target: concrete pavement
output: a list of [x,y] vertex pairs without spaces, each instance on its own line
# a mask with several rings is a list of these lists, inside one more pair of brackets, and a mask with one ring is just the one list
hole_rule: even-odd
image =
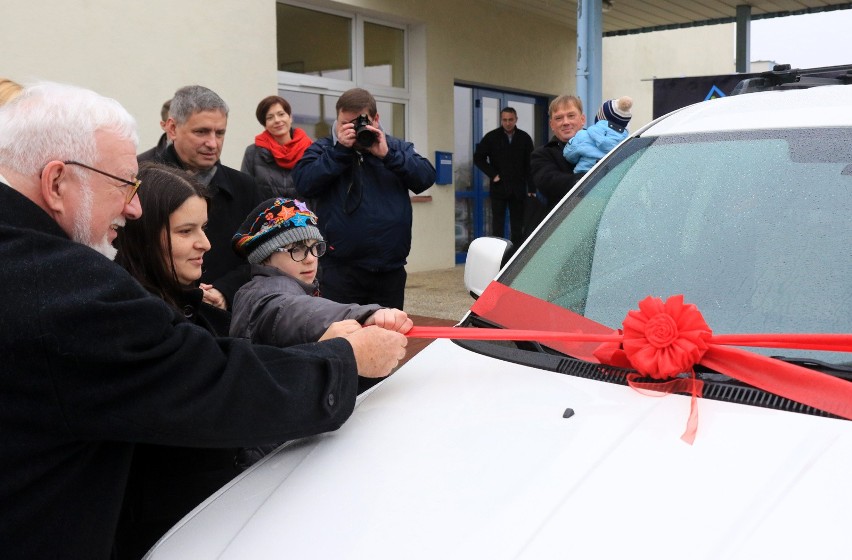
[[[409,273],[406,285],[404,310],[410,315],[416,326],[452,326],[460,321],[474,301],[465,288],[463,280],[464,265],[458,265],[453,268],[421,272]],[[423,339],[409,339],[406,357],[400,364],[401,365],[428,345],[433,340]]]
[[457,322],[462,318],[474,301],[467,291],[464,286],[464,265],[457,265],[452,268],[431,271],[408,273],[405,294],[405,311],[410,315],[429,317]]

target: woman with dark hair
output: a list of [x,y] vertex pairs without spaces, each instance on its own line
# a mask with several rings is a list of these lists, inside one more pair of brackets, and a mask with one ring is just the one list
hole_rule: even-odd
[[302,129],[292,128],[292,109],[287,100],[279,96],[269,96],[260,101],[256,110],[256,118],[264,129],[246,149],[241,168],[242,171],[254,177],[262,195],[261,200],[278,197],[297,198],[297,193],[290,173],[312,141]]
[[[202,301],[203,291],[197,284],[201,275],[204,254],[211,248],[205,233],[208,202],[205,187],[181,169],[147,161],[141,165],[137,176],[145,186],[138,191],[142,212],[140,219],[128,221],[116,239],[117,261],[150,292],[175,307],[176,321],[187,320],[219,336],[227,336],[231,314]],[[140,558],[166,531],[197,505],[242,471],[234,464],[238,449],[202,449],[139,444],[135,449],[115,542],[114,559]],[[168,411],[152,411],[153,414],[168,414]]]
[[203,290],[207,285],[197,285],[202,272],[204,254],[212,248],[205,232],[209,199],[204,185],[182,170],[161,164],[146,162],[140,166],[138,177],[146,182],[144,192],[139,193],[142,210],[141,218],[130,221],[120,230],[115,245],[118,250],[116,261],[149,291],[175,307],[188,319],[218,336],[227,336],[230,318],[230,313],[203,302]]

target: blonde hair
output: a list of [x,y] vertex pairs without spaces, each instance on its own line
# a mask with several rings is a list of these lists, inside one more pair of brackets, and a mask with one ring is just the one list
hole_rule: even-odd
[[561,95],[552,100],[549,106],[549,115],[551,116],[559,109],[573,104],[581,114],[583,111],[583,106],[582,101],[579,97],[572,95]]
[[23,87],[18,83],[6,78],[0,78],[0,106],[10,101],[18,95],[22,91]]

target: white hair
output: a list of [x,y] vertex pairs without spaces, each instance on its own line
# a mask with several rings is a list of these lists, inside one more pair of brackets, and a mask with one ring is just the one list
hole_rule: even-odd
[[0,107],[0,165],[25,175],[38,175],[48,161],[57,160],[61,161],[74,160],[90,163],[97,161],[96,132],[106,132],[116,135],[119,139],[132,141],[135,147],[139,147],[136,120],[116,101],[80,87],[49,82],[41,82],[25,86],[22,92],[10,102]]

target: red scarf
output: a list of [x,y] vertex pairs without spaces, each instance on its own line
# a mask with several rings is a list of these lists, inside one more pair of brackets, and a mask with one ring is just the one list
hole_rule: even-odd
[[255,144],[259,147],[269,150],[273,156],[278,166],[287,169],[292,169],[302,156],[305,151],[313,142],[302,129],[294,128],[291,131],[292,139],[284,145],[279,144],[267,129],[255,137]]

